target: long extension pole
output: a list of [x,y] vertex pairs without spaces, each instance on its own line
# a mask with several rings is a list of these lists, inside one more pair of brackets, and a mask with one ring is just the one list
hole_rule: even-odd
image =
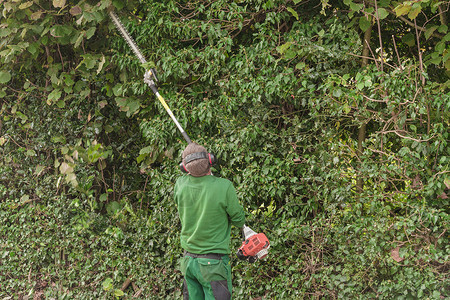
[[[162,96],[160,95],[156,86],[155,81],[157,81],[155,70],[151,69],[146,71],[144,77],[144,81],[151,89],[165,109],[177,127],[188,144],[193,143],[189,137],[175,117],[173,113]],[[133,51],[142,64],[146,64],[146,60],[137,45],[128,32],[115,13],[111,10],[109,10],[109,14],[113,22],[127,43]]]

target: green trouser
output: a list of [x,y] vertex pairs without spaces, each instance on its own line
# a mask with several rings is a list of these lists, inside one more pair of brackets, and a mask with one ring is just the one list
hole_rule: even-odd
[[232,284],[231,283],[231,269],[229,255],[218,256],[214,258],[192,257],[187,254],[181,259],[181,271],[184,276],[183,298],[186,300],[198,300],[203,299],[207,300],[212,299],[220,300],[225,299],[231,299]]

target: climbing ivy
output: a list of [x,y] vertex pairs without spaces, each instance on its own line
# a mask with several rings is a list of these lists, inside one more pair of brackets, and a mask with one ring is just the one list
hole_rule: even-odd
[[[264,231],[272,242],[269,257],[252,265],[232,258],[235,299],[357,298],[423,298],[438,299],[448,297],[448,247],[449,132],[448,1],[246,1],[86,1],[36,1],[8,0],[0,2],[0,222],[0,296],[18,298],[29,296],[61,299],[130,298],[180,299],[182,277],[177,265],[182,252],[178,238],[180,226],[172,198],[173,185],[180,174],[177,165],[185,143],[176,126],[142,80],[145,71],[108,18],[108,9],[114,10],[136,41],[151,66],[158,70],[158,89],[193,141],[204,145],[221,160],[212,173],[231,180],[246,211],[248,224],[256,231]],[[232,249],[237,249],[241,241],[238,229],[232,231]],[[370,40],[363,40],[368,30],[371,34]]]

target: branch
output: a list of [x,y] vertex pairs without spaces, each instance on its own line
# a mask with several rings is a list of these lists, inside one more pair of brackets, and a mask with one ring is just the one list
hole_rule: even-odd
[[[364,56],[351,53],[346,53],[349,55],[360,58],[367,58],[367,59],[375,61],[376,65],[379,60],[379,59],[374,58],[370,57],[364,57]],[[387,65],[393,69],[399,69],[399,68],[390,64],[386,62],[383,63],[386,65]]]
[[373,99],[363,94],[362,96],[368,100],[374,102],[386,103],[389,101],[385,100],[381,100]]
[[[402,16],[398,16],[398,18],[407,24],[416,29],[425,32],[426,30],[426,28],[413,23],[413,22],[409,20]],[[433,31],[432,36],[442,39],[444,36],[438,33],[434,32]],[[396,14],[393,10],[387,9],[386,10],[390,13],[396,15]]]
[[380,131],[377,133],[385,134],[390,133],[394,133],[398,136],[402,138],[414,141],[421,143],[422,142],[426,142],[431,140],[435,135],[433,134],[430,138],[426,139],[417,139],[405,136],[401,134],[400,134],[398,130],[391,130],[387,131]]
[[376,20],[378,29],[379,41],[380,47],[380,51],[381,61],[380,59],[381,65],[381,72],[383,72],[383,59],[384,57],[383,52],[382,35],[380,21],[378,8],[377,1],[375,1],[375,6]]
[[[422,83],[422,85],[425,85],[425,78],[423,74],[424,70],[423,66],[422,51],[420,45],[420,43],[418,29],[416,21],[416,19],[414,19],[415,30],[416,32],[417,44],[419,60],[421,73],[420,72],[420,76]],[[417,90],[417,87],[416,88]]]

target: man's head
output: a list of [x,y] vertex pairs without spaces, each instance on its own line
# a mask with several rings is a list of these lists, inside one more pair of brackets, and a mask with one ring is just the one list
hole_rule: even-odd
[[182,162],[185,168],[189,174],[195,177],[199,177],[204,176],[210,174],[210,162],[208,158],[204,158],[196,159],[186,163],[186,157],[191,154],[196,153],[203,152],[207,153],[206,149],[202,146],[195,143],[190,143],[185,149],[182,154]]

